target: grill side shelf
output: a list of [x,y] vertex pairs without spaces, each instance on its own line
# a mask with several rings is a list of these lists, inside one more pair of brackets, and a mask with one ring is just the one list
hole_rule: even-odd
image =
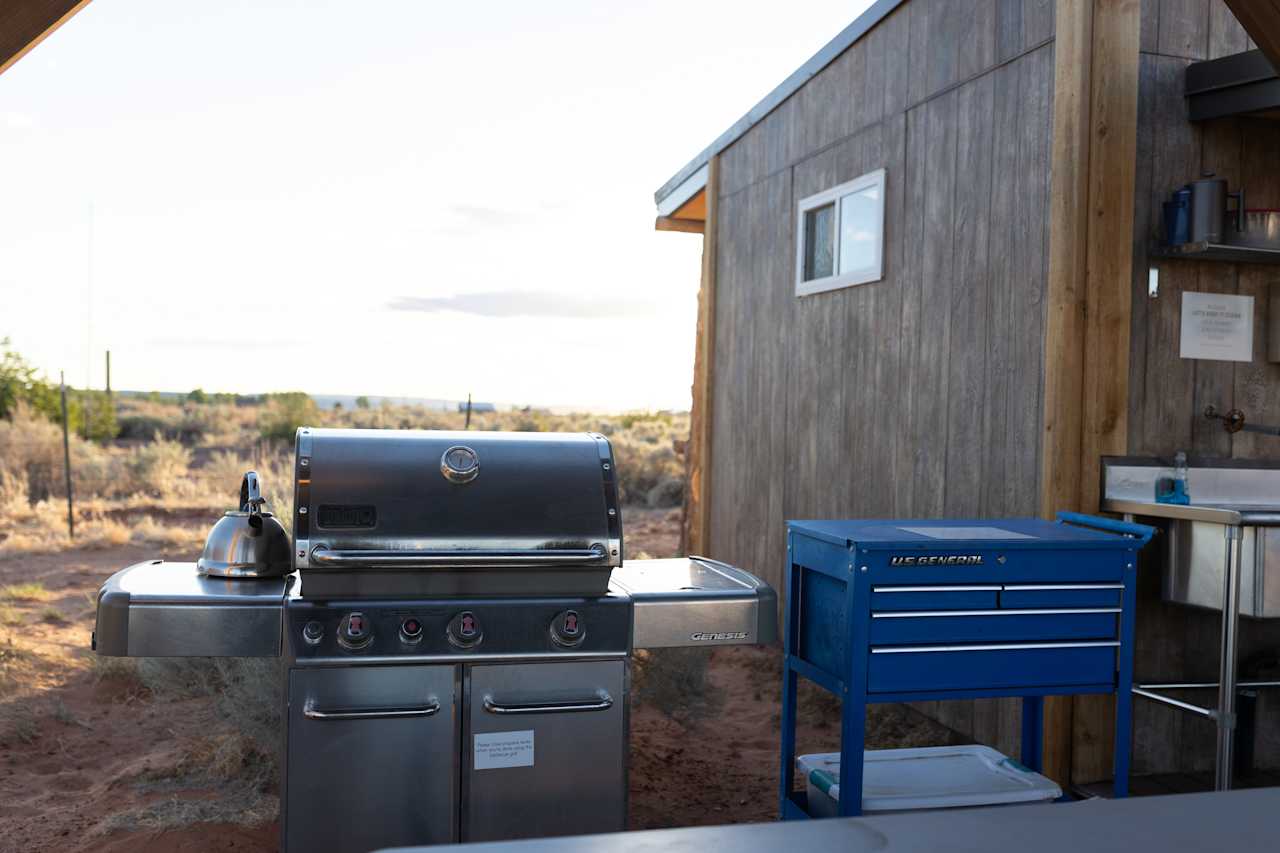
[[633,648],[690,647],[724,645],[770,644],[777,641],[777,600],[775,591],[767,583],[739,568],[704,557],[629,561],[613,572],[611,583],[615,589],[628,595],[633,601]]
[[194,563],[172,563],[156,560],[136,564],[113,574],[98,592],[93,648],[99,655],[139,657],[279,657],[284,600],[293,582],[293,577],[251,580],[211,578],[199,574]]

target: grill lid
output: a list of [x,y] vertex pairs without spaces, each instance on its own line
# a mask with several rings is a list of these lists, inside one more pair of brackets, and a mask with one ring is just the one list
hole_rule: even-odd
[[602,583],[607,583],[608,568],[622,564],[622,537],[612,454],[608,439],[596,434],[303,429],[296,436],[295,565],[305,571],[431,570],[604,568]]

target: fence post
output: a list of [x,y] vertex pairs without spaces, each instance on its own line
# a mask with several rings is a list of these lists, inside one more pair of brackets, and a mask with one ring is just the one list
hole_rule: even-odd
[[469,392],[466,407],[464,430],[469,430],[471,421],[472,409],[472,397]]
[[65,374],[60,371],[60,389],[64,454],[64,471],[67,502],[67,518],[69,538],[74,540],[74,520],[72,486],[71,466],[69,446],[69,418],[67,398],[67,389],[65,383]]

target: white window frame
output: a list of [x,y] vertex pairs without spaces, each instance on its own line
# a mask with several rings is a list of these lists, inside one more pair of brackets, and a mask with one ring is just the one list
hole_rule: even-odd
[[[804,296],[877,281],[883,279],[885,198],[886,170],[881,168],[822,192],[806,197],[799,202],[796,219],[796,243],[795,288],[796,296]],[[879,238],[875,246],[875,261],[873,265],[841,274],[805,281],[804,276],[805,244],[805,217],[807,212],[834,202],[833,268],[838,269],[840,253],[840,198],[871,187],[878,187],[880,201],[876,223]]]

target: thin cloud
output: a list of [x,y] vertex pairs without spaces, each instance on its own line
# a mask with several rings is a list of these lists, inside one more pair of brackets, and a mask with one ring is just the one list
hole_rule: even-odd
[[391,310],[430,313],[452,312],[487,317],[527,317],[593,319],[625,316],[648,312],[653,306],[626,300],[610,299],[551,291],[520,291],[511,290],[458,294],[446,297],[421,297],[401,296],[387,304]]
[[14,130],[25,130],[35,128],[38,123],[34,117],[24,113],[11,111],[0,113],[0,124]]
[[307,345],[304,340],[283,338],[276,336],[249,337],[241,336],[215,337],[186,335],[188,336],[157,336],[147,339],[147,345],[159,347],[183,349],[226,349],[231,348],[260,349],[265,348],[276,349]]
[[500,227],[526,224],[537,218],[527,212],[515,209],[465,204],[454,204],[449,206],[450,213],[468,225],[491,227]]

